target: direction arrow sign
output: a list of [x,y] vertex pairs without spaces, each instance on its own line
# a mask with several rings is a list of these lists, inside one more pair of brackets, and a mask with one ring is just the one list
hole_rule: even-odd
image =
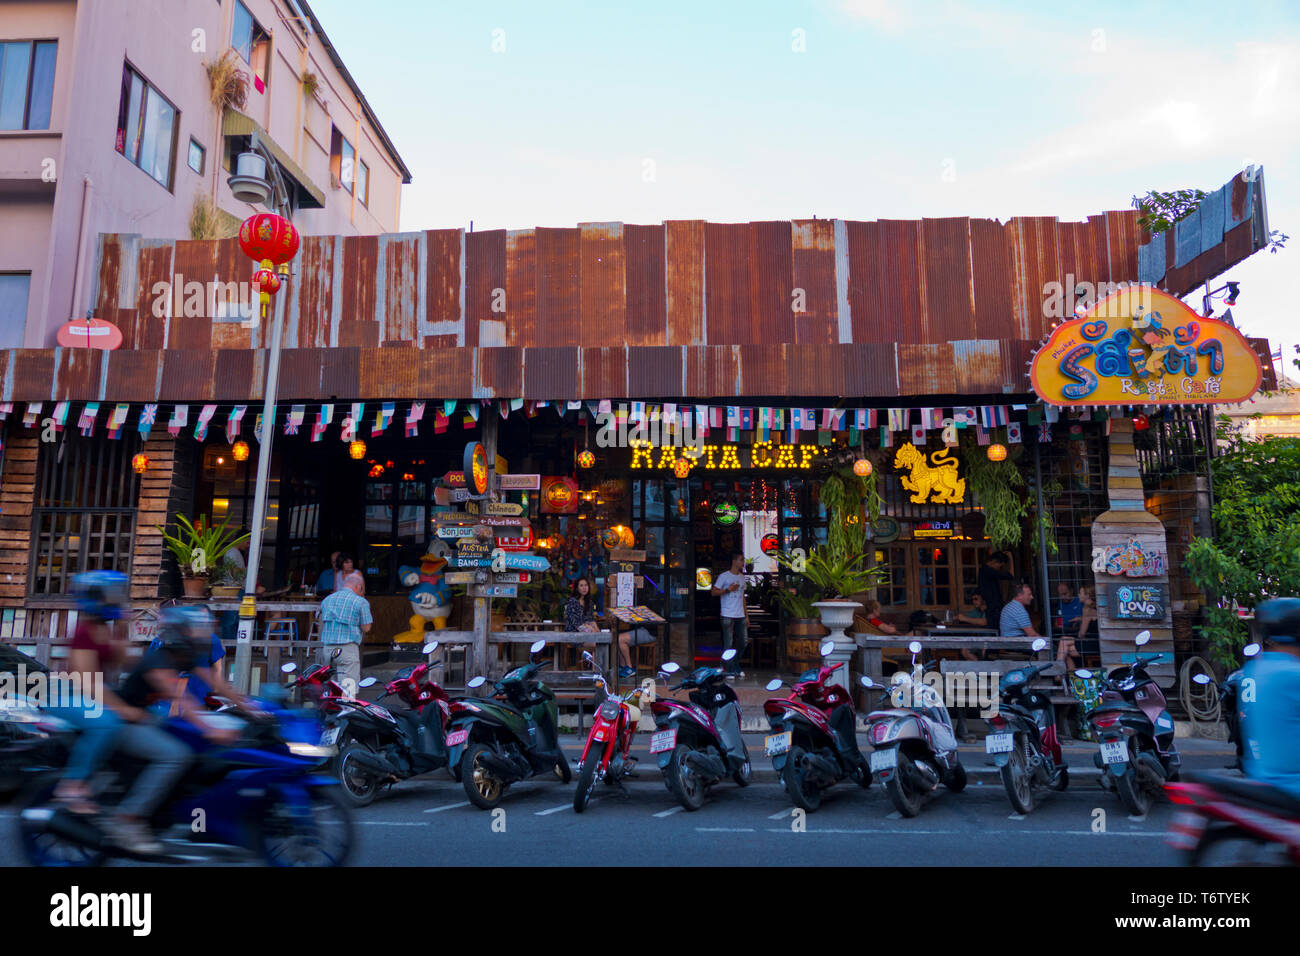
[[617,562],[643,562],[647,559],[645,550],[620,549],[616,548],[609,551],[609,560]]
[[461,488],[465,487],[465,480],[463,471],[449,471],[443,476],[442,480],[445,485],[451,488]]
[[490,558],[477,558],[454,556],[450,559],[450,565],[459,568],[486,568],[490,567],[492,562]]
[[485,585],[471,588],[471,596],[475,597],[494,598],[512,598],[517,597],[517,585]]
[[517,516],[523,514],[523,505],[515,502],[489,502],[486,507],[486,514],[491,515]]
[[528,583],[532,580],[530,573],[525,571],[517,572],[503,572],[495,574],[494,579],[497,583],[508,584],[519,584]]
[[528,554],[516,554],[498,550],[493,552],[492,562],[493,566],[509,569],[543,572],[549,570],[550,562],[546,557]]
[[470,538],[475,537],[475,528],[471,526],[461,525],[454,525],[450,526],[440,527],[435,531],[438,538],[445,539]]
[[503,474],[497,476],[499,490],[540,490],[540,474]]
[[444,573],[443,578],[446,583],[451,584],[472,584],[476,582],[478,575],[484,573],[479,571],[452,571]]
[[440,526],[454,525],[477,524],[481,520],[479,516],[460,511],[437,511],[433,513],[433,520]]
[[491,549],[487,543],[478,541],[477,539],[463,538],[457,541],[459,555],[465,557],[485,557],[491,555]]
[[529,527],[530,523],[529,519],[524,517],[488,516],[480,519],[483,524],[495,527]]

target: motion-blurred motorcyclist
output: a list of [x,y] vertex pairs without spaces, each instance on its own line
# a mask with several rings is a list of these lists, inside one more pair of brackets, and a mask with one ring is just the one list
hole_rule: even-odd
[[1262,652],[1247,662],[1243,670],[1240,694],[1242,719],[1243,765],[1246,775],[1274,786],[1300,800],[1300,598],[1278,598],[1264,601],[1256,607],[1255,619],[1264,647]]

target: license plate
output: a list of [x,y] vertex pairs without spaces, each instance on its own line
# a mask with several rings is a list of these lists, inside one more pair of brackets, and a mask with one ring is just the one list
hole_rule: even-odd
[[672,750],[675,746],[676,738],[676,729],[671,729],[652,734],[650,741],[650,745],[649,750],[651,754],[655,754]]
[[448,747],[458,746],[465,743],[468,738],[468,730],[461,729],[447,734],[446,743]]
[[790,750],[792,741],[792,732],[784,732],[776,734],[765,736],[765,752],[767,756],[774,756],[786,753]]
[[1014,734],[1008,733],[992,734],[986,737],[986,753],[991,754],[1011,752],[1014,748]]
[[1103,763],[1108,764],[1128,762],[1129,756],[1126,741],[1109,741],[1100,743],[1101,754]]
[[895,768],[897,765],[897,747],[890,747],[886,749],[873,751],[870,757],[870,768],[872,772],[876,772]]
[[340,734],[341,728],[335,727],[323,731],[320,740],[320,746],[331,746],[336,743]]

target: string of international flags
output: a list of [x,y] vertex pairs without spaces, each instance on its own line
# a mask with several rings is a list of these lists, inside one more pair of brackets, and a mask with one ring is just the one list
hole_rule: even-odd
[[[470,400],[353,402],[300,404],[285,405],[283,435],[299,435],[306,424],[311,442],[320,442],[338,416],[342,442],[385,434],[401,411],[405,438],[418,437],[429,406],[433,404],[432,429],[435,434],[445,433],[459,414],[462,429],[476,428],[481,415],[498,412],[504,420],[518,410],[531,419],[550,407],[561,417],[576,410],[580,419],[607,415],[616,427],[659,427],[661,436],[672,436],[674,432],[725,431],[727,441],[739,441],[741,432],[755,432],[759,441],[783,434],[793,444],[803,432],[817,432],[819,442],[829,444],[831,433],[848,431],[851,443],[878,429],[881,447],[893,447],[896,433],[907,433],[913,444],[927,443],[930,432],[939,431],[945,444],[956,445],[961,430],[974,427],[979,445],[989,444],[992,429],[1005,428],[1007,442],[1039,441],[1051,442],[1051,425],[1059,421],[1102,421],[1109,433],[1109,419],[1134,413],[1123,409],[1088,409],[1024,404],[947,407],[894,408],[790,407],[598,401],[553,401],[514,399],[476,399]],[[248,404],[198,403],[192,426],[190,420],[191,404],[174,404],[165,420],[166,431],[175,438],[188,430],[197,440],[206,440],[211,426],[224,427],[227,440],[232,443],[242,435]],[[127,426],[133,403],[82,402],[76,426],[82,435],[94,436],[104,408],[108,439],[119,439]],[[49,419],[59,432],[66,426],[74,402],[26,403],[21,420],[25,427],[36,427]],[[135,428],[144,440],[160,422],[161,402],[140,405]],[[260,442],[263,415],[259,412],[254,415],[252,434]],[[15,402],[0,403],[0,422],[15,412]],[[53,409],[43,418],[47,404]]]

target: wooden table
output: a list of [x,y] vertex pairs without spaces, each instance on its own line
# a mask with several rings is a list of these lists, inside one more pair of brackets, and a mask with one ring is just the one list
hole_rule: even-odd
[[[322,603],[320,599],[278,600],[268,600],[264,601],[259,599],[256,605],[259,616],[265,613],[314,615],[318,613]],[[231,599],[218,599],[202,602],[215,614],[225,612],[238,612],[240,608],[240,601]],[[311,633],[311,622],[309,617],[305,629],[299,621],[298,636],[299,640],[306,639]]]
[[930,636],[910,637],[906,635],[856,635],[855,640],[862,652],[862,673],[878,682],[883,679],[882,666],[882,652],[884,648],[895,647],[905,648],[913,640],[919,641],[923,649],[969,649],[975,651],[985,651],[991,649],[1009,649],[1031,654],[1034,638],[1003,636],[992,634],[958,634],[945,632],[942,636]]

